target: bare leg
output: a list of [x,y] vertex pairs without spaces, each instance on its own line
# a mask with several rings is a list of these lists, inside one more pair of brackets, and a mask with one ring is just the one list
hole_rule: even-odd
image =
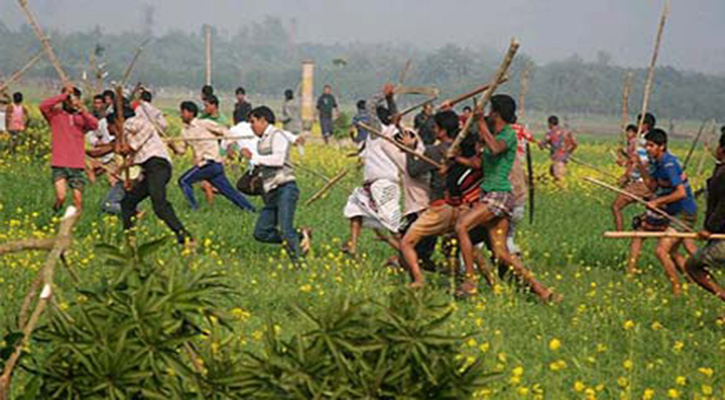
[[74,206],[77,210],[80,213],[82,209],[82,193],[81,191],[77,189],[73,189],[72,191],[73,199]]
[[627,275],[634,275],[637,271],[636,266],[641,253],[641,249],[644,242],[644,238],[633,238],[631,242],[629,258],[627,264]]
[[362,227],[362,217],[354,217],[350,219],[350,236],[349,240],[347,244],[347,252],[352,255],[357,254],[357,246]]
[[697,246],[694,240],[690,239],[684,239],[683,242],[684,247],[691,257],[692,256],[698,251]]
[[378,239],[379,240],[387,244],[395,250],[400,252],[400,237],[397,233],[393,233],[389,236],[383,231],[377,229],[373,229]]
[[60,210],[63,206],[65,202],[67,195],[67,183],[66,179],[59,179],[54,182],[55,193],[56,197],[55,202],[53,207],[54,211]]
[[678,297],[681,293],[681,286],[679,280],[675,263],[671,256],[670,252],[674,248],[678,241],[677,239],[669,238],[660,238],[655,252],[657,257],[661,262],[670,281],[672,286],[673,294]]
[[622,195],[618,195],[612,205],[612,211],[614,218],[616,229],[618,231],[622,231],[624,228],[622,210],[634,202],[629,197]]
[[408,267],[412,280],[411,287],[422,287],[424,284],[424,279],[420,267],[417,254],[415,247],[421,238],[409,231],[409,232],[405,234],[400,243],[400,250],[403,256],[405,265]]
[[[473,255],[474,247],[469,234],[470,230],[475,227],[491,220],[496,216],[482,203],[476,203],[474,207],[466,214],[460,217],[456,225],[456,231],[459,243],[461,253],[465,267],[465,280],[469,280],[473,279],[475,272],[473,265],[474,257]],[[505,231],[504,232],[504,246],[505,244]]]
[[482,251],[474,251],[474,257],[475,263],[478,267],[479,271],[489,285],[489,286],[493,286],[495,283],[495,276],[491,267],[488,259],[484,256]]
[[707,269],[707,265],[694,257],[692,257],[686,261],[686,270],[688,274],[693,280],[696,283],[704,289],[714,294],[723,301],[725,301],[725,288],[721,287]]

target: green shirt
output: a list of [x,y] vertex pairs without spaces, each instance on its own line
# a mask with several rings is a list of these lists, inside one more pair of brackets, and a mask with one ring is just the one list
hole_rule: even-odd
[[506,144],[506,149],[495,156],[488,147],[484,147],[482,158],[483,173],[484,177],[481,186],[484,192],[508,192],[512,191],[512,185],[509,176],[516,156],[517,144],[516,134],[510,125],[506,125],[500,132],[493,136],[498,141],[504,141]]
[[229,127],[229,122],[227,118],[222,114],[218,112],[217,116],[212,116],[206,113],[201,113],[201,114],[198,119],[202,119],[211,120],[217,123],[226,127]]

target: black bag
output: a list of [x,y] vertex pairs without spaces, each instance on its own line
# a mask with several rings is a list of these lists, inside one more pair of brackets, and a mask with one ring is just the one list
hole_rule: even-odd
[[261,168],[256,166],[247,170],[239,179],[237,183],[237,189],[241,192],[247,195],[254,196],[262,195],[264,193],[263,186],[263,182],[261,174]]

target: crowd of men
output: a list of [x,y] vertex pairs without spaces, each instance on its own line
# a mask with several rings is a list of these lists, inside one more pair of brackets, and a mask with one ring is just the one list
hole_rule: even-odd
[[[516,224],[523,218],[527,191],[524,167],[528,142],[550,151],[550,174],[558,185],[565,179],[566,166],[578,144],[572,132],[560,126],[557,116],[548,117],[548,132],[539,143],[517,119],[515,100],[504,93],[492,96],[488,113],[467,106],[459,116],[446,101],[436,108],[428,102],[415,117],[412,129],[405,126],[397,109],[394,85],[388,84],[371,98],[358,101],[350,136],[357,147],[363,175],[362,184],[351,193],[341,212],[350,223],[350,236],[341,250],[356,257],[362,228],[369,227],[394,250],[389,262],[408,270],[413,288],[426,285],[424,270],[435,270],[432,258],[438,240],[442,240],[449,259],[462,259],[461,278],[456,294],[463,298],[477,293],[479,276],[491,284],[497,275],[513,274],[544,302],[558,302],[563,297],[539,282],[524,264],[515,241]],[[219,110],[219,99],[210,85],[201,88],[201,108],[193,101],[184,101],[178,106],[183,126],[180,138],[168,138],[164,114],[152,104],[153,94],[142,86],[118,99],[112,90],[93,96],[93,110],[86,111],[80,90],[69,85],[61,93],[40,103],[40,110],[52,130],[51,168],[56,195],[54,209],[61,209],[70,190],[75,208],[82,209],[82,193],[87,180],[105,173],[111,186],[101,209],[121,216],[125,230],[131,228],[139,216],[138,205],[149,197],[155,214],[174,232],[179,244],[193,244],[193,237],[180,220],[166,194],[172,175],[171,153],[183,154],[191,148],[193,167],[181,174],[177,181],[191,209],[199,208],[193,186],[200,183],[209,202],[219,193],[242,211],[259,214],[253,235],[257,241],[284,245],[293,262],[301,262],[311,246],[311,229],[295,227],[295,214],[300,193],[290,152],[291,147],[304,145],[298,101],[293,90],[286,90],[279,119],[268,106],[252,107],[243,88],[237,88],[232,125]],[[626,169],[618,184],[628,193],[647,199],[647,212],[636,219],[635,230],[668,232],[695,229],[698,206],[681,162],[668,150],[668,133],[657,127],[655,116],[647,113],[627,129],[627,144],[620,152],[619,164]],[[681,291],[678,270],[725,301],[725,290],[716,283],[709,270],[725,264],[725,240],[710,240],[698,250],[694,240],[667,236],[659,237],[656,252],[677,296]],[[717,166],[707,185],[707,207],[703,229],[697,235],[700,240],[725,231],[725,126],[717,152]],[[325,144],[332,137],[339,106],[328,84],[317,103],[320,128]],[[18,92],[6,110],[5,122],[13,143],[27,126],[27,111]],[[240,157],[250,161],[246,174],[235,189],[225,173],[225,159]],[[634,203],[632,195],[620,195],[611,206],[618,232],[624,229],[622,209]],[[635,272],[643,238],[632,239],[629,272]],[[240,190],[261,197],[265,206],[258,211]],[[492,252],[491,261],[482,256],[484,245]]]

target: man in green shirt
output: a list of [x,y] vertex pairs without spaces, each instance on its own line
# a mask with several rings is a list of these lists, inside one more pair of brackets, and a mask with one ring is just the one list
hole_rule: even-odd
[[204,109],[199,118],[200,119],[204,119],[211,120],[225,127],[229,128],[229,121],[224,115],[220,113],[219,108],[219,100],[217,96],[213,94],[207,95],[203,101],[204,105]]
[[318,99],[317,104],[317,108],[320,121],[320,125],[322,134],[325,144],[328,144],[329,140],[333,133],[333,120],[335,119],[338,108],[335,97],[332,94],[332,90],[330,85],[324,85],[323,94]]
[[493,253],[498,262],[508,267],[517,275],[544,301],[558,301],[559,297],[535,279],[532,273],[524,267],[520,260],[509,252],[506,245],[506,240],[513,208],[513,196],[510,175],[516,155],[517,147],[516,135],[510,124],[515,121],[516,103],[509,95],[496,95],[491,98],[491,109],[486,120],[479,114],[474,115],[483,147],[482,157],[483,179],[481,186],[483,192],[480,202],[476,203],[470,211],[460,217],[456,225],[456,230],[466,271],[465,278],[459,289],[458,294],[463,296],[475,294],[477,290],[474,268],[474,248],[469,232],[474,228],[481,225],[485,227],[488,233]]

